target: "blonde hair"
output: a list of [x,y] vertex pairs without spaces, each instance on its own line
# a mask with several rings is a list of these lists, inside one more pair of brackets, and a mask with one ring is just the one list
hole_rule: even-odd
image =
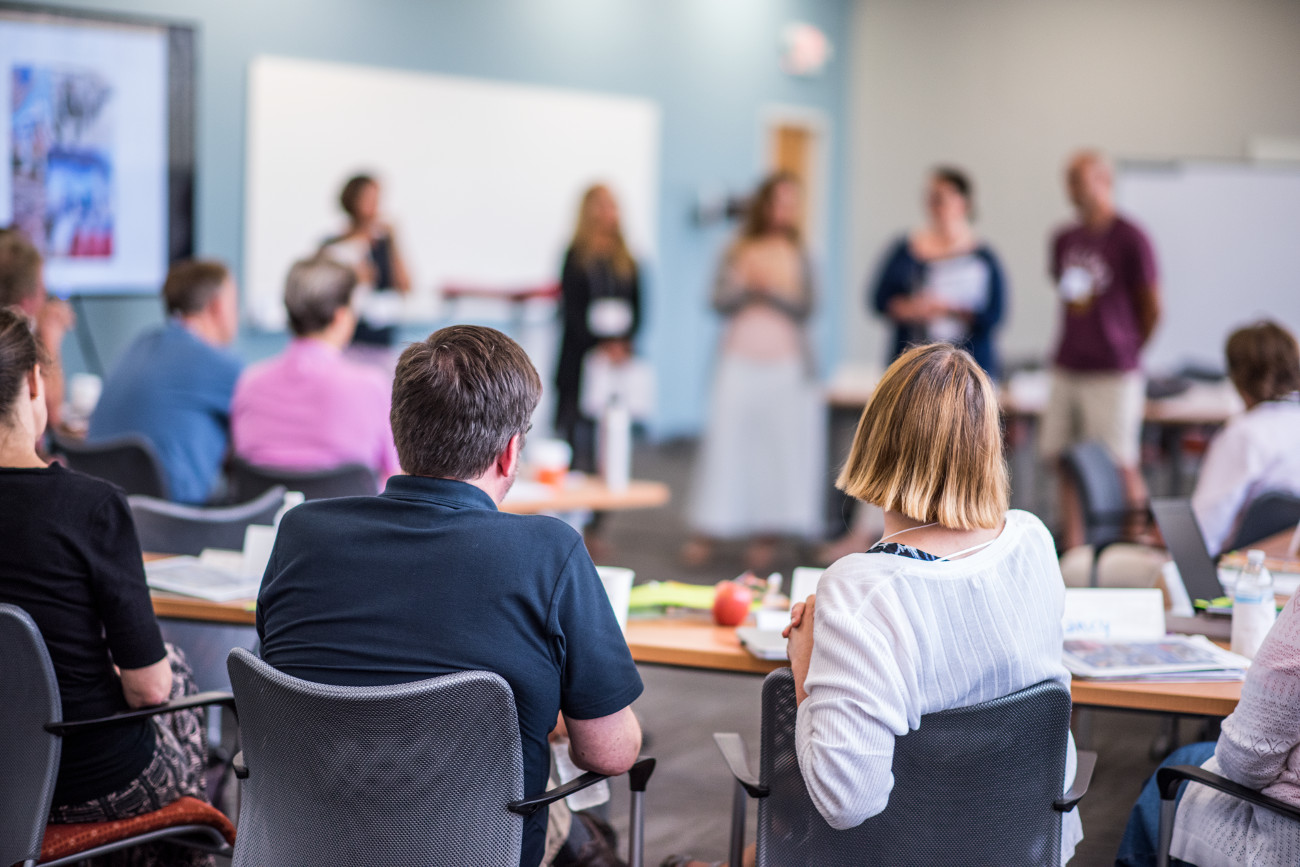
[[989,378],[967,352],[942,343],[913,347],[898,358],[885,373],[862,414],[847,461],[836,483],[846,494],[916,520],[961,530],[998,528],[1009,506],[1009,487],[996,394]]
[[594,213],[596,198],[602,194],[612,197],[612,191],[604,184],[595,184],[587,189],[582,196],[577,221],[572,239],[571,245],[578,262],[585,263],[595,259],[608,259],[616,275],[621,279],[630,279],[636,270],[635,262],[626,244],[620,226],[615,228],[612,236],[603,243],[597,240],[599,234]]

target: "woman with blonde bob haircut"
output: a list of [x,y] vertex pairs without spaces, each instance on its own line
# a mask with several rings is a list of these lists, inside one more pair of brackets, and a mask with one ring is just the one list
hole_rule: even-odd
[[849,458],[836,485],[851,496],[921,523],[934,523],[960,531],[1000,528],[1007,510],[1009,486],[1004,458],[997,397],[990,382],[969,354],[935,344],[911,349],[898,359],[882,379],[860,421]]
[[[840,558],[821,577],[816,596],[794,606],[788,637],[798,703],[796,742],[799,764],[811,798],[831,827],[846,830],[883,811],[890,797],[894,740],[919,726],[927,713],[989,701],[1046,680],[1070,683],[1062,658],[1063,584],[1050,533],[1033,514],[1008,508],[1008,482],[995,392],[988,377],[968,353],[945,343],[911,348],[890,365],[864,412],[838,486],[853,496],[883,508],[886,535],[867,551]],[[1062,863],[1069,860],[1083,832],[1075,810],[1062,823]],[[1075,771],[1074,744],[1067,741],[1066,787],[1072,784]]]

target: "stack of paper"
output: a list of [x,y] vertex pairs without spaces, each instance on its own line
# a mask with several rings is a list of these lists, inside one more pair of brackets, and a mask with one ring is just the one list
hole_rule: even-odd
[[148,587],[217,602],[251,599],[257,596],[262,576],[244,577],[237,568],[231,568],[234,561],[230,558],[218,558],[210,555],[203,558],[188,556],[170,557],[144,564]]
[[1063,662],[1075,677],[1103,680],[1217,681],[1243,679],[1250,660],[1216,646],[1204,636],[1165,635],[1162,596],[1159,590],[1072,589],[1067,591],[1063,624],[1065,638]]

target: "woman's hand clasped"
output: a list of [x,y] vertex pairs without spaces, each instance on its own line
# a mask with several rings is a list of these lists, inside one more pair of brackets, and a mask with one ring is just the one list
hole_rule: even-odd
[[794,677],[797,700],[800,704],[807,696],[804,685],[808,673],[813,645],[813,635],[815,612],[815,594],[809,596],[805,602],[792,605],[790,623],[783,631],[783,637],[788,639],[787,650]]

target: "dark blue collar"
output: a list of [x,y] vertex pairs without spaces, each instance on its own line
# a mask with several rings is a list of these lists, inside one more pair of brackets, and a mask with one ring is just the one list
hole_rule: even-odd
[[445,505],[457,508],[467,508],[497,510],[497,506],[490,496],[481,489],[466,482],[448,479],[406,475],[395,475],[389,479],[381,496],[404,500],[417,500]]

